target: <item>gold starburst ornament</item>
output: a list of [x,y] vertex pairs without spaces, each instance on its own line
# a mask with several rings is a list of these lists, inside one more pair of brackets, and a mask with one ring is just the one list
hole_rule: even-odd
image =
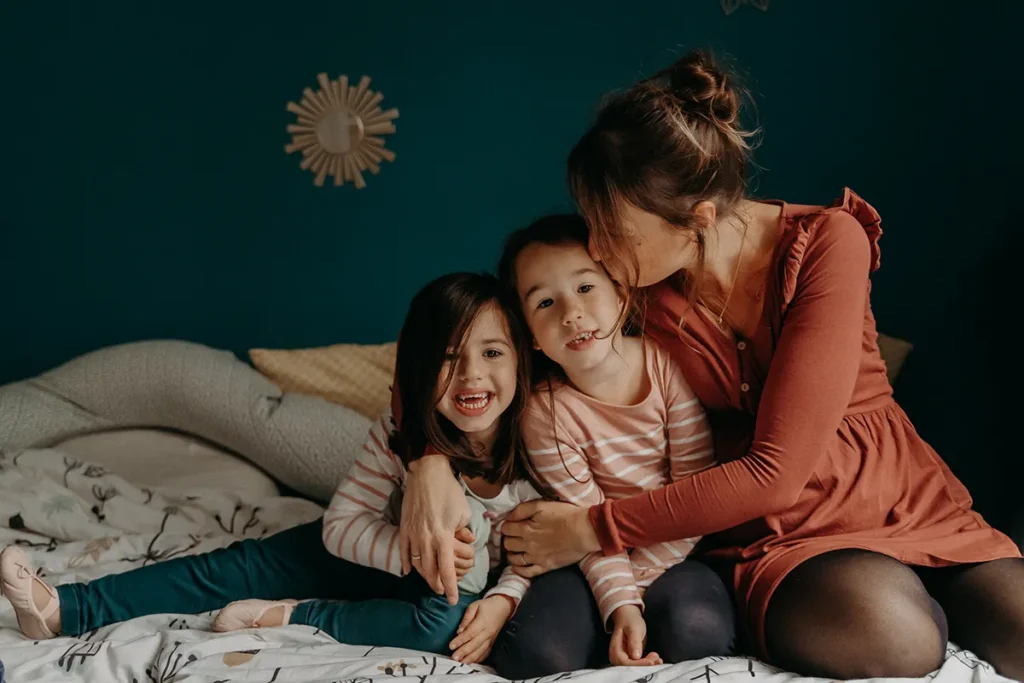
[[292,142],[284,147],[287,153],[300,152],[303,158],[299,167],[315,174],[314,185],[322,187],[328,175],[333,177],[335,187],[351,181],[358,190],[366,186],[362,173],[368,170],[376,176],[383,160],[394,162],[395,154],[386,148],[383,136],[396,132],[393,122],[400,115],[397,108],[384,110],[379,106],[384,96],[369,89],[370,78],[364,75],[357,86],[350,85],[347,75],[331,81],[325,72],[317,75],[320,90],[305,88],[300,103],[288,102],[287,110],[297,116],[297,122],[287,126],[287,131],[292,134]]

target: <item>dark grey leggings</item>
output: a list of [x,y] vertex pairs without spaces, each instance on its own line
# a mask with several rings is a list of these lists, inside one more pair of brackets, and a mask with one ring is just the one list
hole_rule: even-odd
[[[608,665],[609,635],[602,624],[595,600],[585,578],[577,567],[568,567],[536,578],[512,618],[497,639],[489,662],[502,677],[524,679],[584,668],[596,668]],[[644,599],[649,651],[655,651],[668,663],[699,659],[707,656],[732,654],[735,638],[735,614],[730,594],[720,578],[707,565],[695,560],[686,560],[668,571],[649,588]]]

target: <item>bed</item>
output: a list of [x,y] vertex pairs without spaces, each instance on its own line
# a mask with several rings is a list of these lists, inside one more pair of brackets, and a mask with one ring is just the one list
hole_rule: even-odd
[[[86,391],[53,402],[54,393],[71,392],[76,368],[32,385],[46,396],[36,396],[24,387],[0,387],[0,547],[15,542],[26,550],[48,580],[57,583],[85,580],[227,545],[237,538],[260,537],[319,517],[323,509],[312,500],[323,499],[320,467],[298,468],[264,457],[260,467],[234,454],[246,443],[258,444],[270,434],[288,434],[279,422],[273,431],[258,421],[283,419],[260,408],[259,398],[269,396],[280,411],[289,401],[255,378],[227,384],[220,369],[192,358],[168,364],[184,375],[177,385],[161,374],[158,393],[178,397],[173,387],[197,381],[189,376],[197,371],[216,384],[258,388],[238,404],[253,412],[243,421],[232,413],[229,422],[245,425],[256,434],[233,433],[206,413],[193,423],[164,417],[165,425],[146,425],[137,412],[145,401],[134,395],[135,408],[117,407]],[[211,631],[213,613],[153,615],[110,626],[75,637],[33,642],[20,634],[10,604],[0,598],[0,656],[8,682],[226,683],[236,681],[267,683],[377,683],[400,677],[418,683],[449,681],[492,683],[503,680],[487,667],[462,665],[443,657],[400,649],[357,647],[338,643],[313,627],[297,626],[220,634]],[[567,672],[539,679],[543,683],[568,680],[604,683],[807,681],[746,657],[721,657],[654,668]],[[969,652],[950,646],[943,667],[928,678],[951,683],[1006,681]],[[351,448],[368,422],[345,416],[352,424],[340,432],[334,427],[320,435],[333,441],[322,448]],[[73,411],[72,422],[51,414],[31,439],[51,442],[25,448],[27,414],[54,410]],[[304,497],[280,495],[277,484],[283,477]],[[217,362],[244,376],[233,360],[219,356]],[[1,418],[17,412],[17,429]],[[305,435],[317,429],[298,419]],[[329,411],[321,417],[335,421],[342,417]],[[322,447],[307,441],[302,453]],[[222,441],[235,439],[235,449],[224,448]],[[175,346],[176,352],[209,354]],[[172,414],[165,405],[153,415]],[[149,360],[144,365],[151,370],[161,364]],[[90,363],[114,362],[108,356]],[[213,432],[229,437],[211,440]],[[122,351],[137,355],[139,347]]]

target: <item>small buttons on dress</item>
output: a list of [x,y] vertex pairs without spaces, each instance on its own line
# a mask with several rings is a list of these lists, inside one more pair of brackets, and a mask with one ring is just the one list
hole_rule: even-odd
[[745,341],[739,341],[737,345],[738,350],[742,351],[746,349],[747,345]]
[[745,382],[740,385],[740,388],[741,392],[748,392],[751,386],[747,383]]

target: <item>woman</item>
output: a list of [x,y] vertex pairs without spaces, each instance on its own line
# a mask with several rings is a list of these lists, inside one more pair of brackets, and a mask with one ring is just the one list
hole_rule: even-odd
[[[643,307],[646,331],[670,350],[710,415],[720,466],[654,492],[585,509],[558,503],[529,503],[513,514],[522,523],[506,525],[508,559],[530,577],[576,562],[588,552],[613,553],[662,541],[713,533],[711,555],[728,568],[740,615],[762,656],[797,673],[834,678],[923,676],[940,666],[948,636],[988,660],[1004,676],[1024,680],[1024,561],[1015,545],[971,510],[971,498],[892,400],[868,299],[869,273],[878,267],[879,216],[849,189],[832,208],[756,202],[745,197],[749,134],[738,126],[739,95],[728,77],[709,57],[695,53],[611,99],[569,157],[569,180],[574,197],[591,230],[590,251]],[[440,586],[451,583],[450,537],[462,522],[461,493],[443,462],[432,456],[419,461],[406,501],[424,521],[407,529],[406,544],[422,572]]]

